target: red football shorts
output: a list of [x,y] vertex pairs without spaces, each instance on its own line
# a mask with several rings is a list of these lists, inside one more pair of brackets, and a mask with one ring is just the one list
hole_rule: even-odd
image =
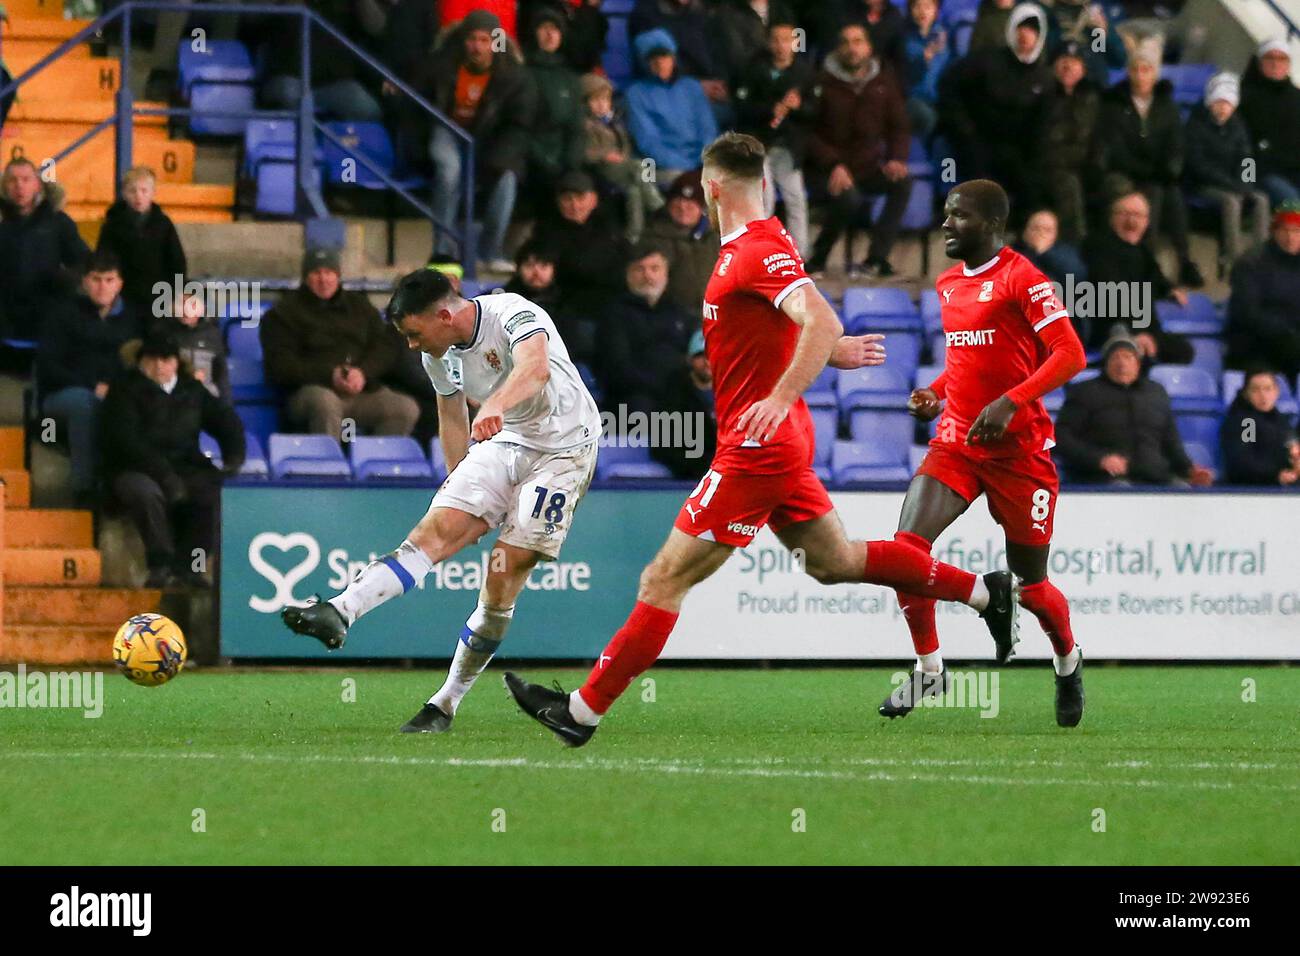
[[916,474],[930,476],[956,492],[968,502],[972,502],[982,494],[986,495],[990,514],[1004,530],[1007,540],[1019,544],[1037,546],[1050,544],[1059,485],[1057,471],[1048,451],[1044,450],[1031,455],[992,459],[973,457],[963,452],[961,445],[933,444]]
[[777,531],[792,524],[817,518],[831,511],[834,507],[824,486],[811,467],[805,465],[797,470],[776,474],[755,474],[737,470],[734,458],[730,462],[716,459],[685,502],[674,524],[676,528],[687,534],[735,547],[746,547],[765,524]]

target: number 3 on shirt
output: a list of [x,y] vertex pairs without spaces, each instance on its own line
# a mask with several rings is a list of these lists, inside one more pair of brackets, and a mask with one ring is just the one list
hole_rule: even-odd
[[701,507],[707,507],[718,489],[723,476],[717,471],[710,469],[701,479],[687,499],[691,500],[703,492],[700,502]]

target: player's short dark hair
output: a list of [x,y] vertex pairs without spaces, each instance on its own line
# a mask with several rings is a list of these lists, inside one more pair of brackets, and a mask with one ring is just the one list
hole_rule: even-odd
[[719,136],[703,150],[701,156],[703,164],[713,166],[730,175],[751,179],[762,178],[766,154],[764,146],[757,138],[747,134],[730,131]]
[[455,295],[455,291],[448,276],[434,269],[423,268],[405,275],[398,283],[384,313],[387,321],[396,324],[407,316],[423,314],[440,301]]
[[83,274],[116,272],[120,275],[122,271],[120,259],[116,253],[106,248],[93,252],[87,260]]
[[974,203],[977,213],[985,220],[997,220],[1005,223],[1010,216],[1010,203],[1006,191],[996,182],[986,179],[975,179],[960,184],[953,189]]

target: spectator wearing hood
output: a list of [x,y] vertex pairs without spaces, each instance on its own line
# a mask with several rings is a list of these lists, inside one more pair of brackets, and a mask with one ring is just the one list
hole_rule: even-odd
[[1268,194],[1257,187],[1253,176],[1250,182],[1244,181],[1245,161],[1253,155],[1249,133],[1236,111],[1239,100],[1240,83],[1234,74],[1223,72],[1212,77],[1207,84],[1203,103],[1194,108],[1186,126],[1186,183],[1196,194],[1214,203],[1220,211],[1222,231],[1220,260],[1225,272],[1247,248],[1242,231],[1243,206],[1249,205],[1252,229],[1251,244],[1257,245],[1267,241],[1270,222],[1270,203]]
[[0,337],[36,341],[42,337],[42,324],[60,297],[73,294],[90,253],[71,218],[61,210],[63,191],[56,183],[43,181],[33,163],[24,157],[8,162],[0,182]]
[[1048,99],[1054,84],[1052,69],[1044,53],[1046,45],[1046,17],[1041,7],[1031,3],[1020,3],[1007,16],[1003,43],[999,47],[982,49],[955,64],[941,79],[940,108],[941,126],[949,131],[958,157],[958,166],[973,178],[991,178],[1003,185],[1010,197],[1014,226],[1037,204],[1041,188],[1042,139]]
[[107,210],[96,249],[113,251],[121,263],[124,284],[123,297],[150,312],[154,302],[161,300],[155,286],[165,283],[168,291],[161,293],[162,301],[170,301],[180,290],[174,287],[179,283],[183,286],[187,264],[183,247],[174,224],[154,200],[156,181],[154,171],[146,166],[137,166],[129,170],[123,180],[122,197]]
[[876,58],[865,26],[851,22],[840,30],[838,47],[826,60],[815,89],[816,100],[809,138],[807,175],[811,200],[826,205],[826,217],[807,264],[808,272],[824,271],[829,253],[842,234],[864,214],[870,196],[885,195],[884,210],[872,226],[870,251],[861,268],[873,276],[886,277],[895,273],[888,259],[913,185],[906,162],[910,149],[910,130],[903,96],[892,69]]
[[694,315],[700,311],[705,289],[717,263],[720,238],[706,213],[700,172],[683,173],[673,183],[668,193],[666,206],[653,217],[644,234],[644,241],[664,253],[668,266],[668,300],[687,313]]
[[600,199],[591,176],[583,171],[571,171],[563,176],[557,186],[556,212],[540,218],[532,238],[554,256],[556,276],[561,288],[565,310],[574,315],[601,316],[610,301],[622,291],[626,246],[617,222]]
[[642,158],[637,152],[622,117],[614,110],[613,87],[605,77],[597,74],[587,74],[581,81],[585,112],[584,121],[584,163],[612,191],[622,195],[624,204],[625,235],[629,242],[637,242],[644,228],[647,214],[655,212],[664,206],[664,199],[653,178],[646,176]]
[[939,22],[939,0],[908,0],[908,20],[902,34],[903,68],[902,74],[907,101],[907,108],[913,134],[928,142],[937,124],[937,112],[939,80],[952,61],[953,53],[947,31]]
[[1100,93],[1086,74],[1082,52],[1077,43],[1071,41],[1063,46],[1053,65],[1056,81],[1048,98],[1046,108],[1044,147],[1042,151],[1044,199],[1058,215],[1061,233],[1067,242],[1078,243],[1086,231],[1085,180],[1089,167],[1100,106]]
[[1246,71],[1242,81],[1240,113],[1250,133],[1254,154],[1260,165],[1260,184],[1269,194],[1274,205],[1300,199],[1300,91],[1291,80],[1291,61],[1287,42],[1283,39],[1270,39],[1262,44]]
[[1228,310],[1229,363],[1238,368],[1253,363],[1268,363],[1291,378],[1300,373],[1300,266],[1300,205],[1299,201],[1284,204],[1274,213],[1271,239],[1239,260],[1231,274],[1231,293]]
[[609,22],[601,7],[602,0],[521,0],[519,7],[519,19],[525,23],[531,23],[537,10],[550,7],[563,16],[564,21],[561,27],[564,33],[562,53],[571,68],[579,75],[589,73],[601,67],[602,56],[606,48]]
[[1185,144],[1182,119],[1169,82],[1160,78],[1163,44],[1159,36],[1148,36],[1132,42],[1127,77],[1104,94],[1098,125],[1097,165],[1110,194],[1136,187],[1147,196],[1151,212],[1150,243],[1162,231],[1169,239],[1179,260],[1179,284],[1195,288],[1205,284],[1199,270],[1190,257],[1186,208],[1182,190],[1185,155]]
[[[514,207],[520,181],[525,173],[537,110],[537,90],[515,47],[499,53],[495,49],[500,20],[488,11],[478,10],[469,13],[449,35],[435,54],[422,61],[410,83],[475,140],[476,181],[488,195],[479,255],[489,270],[509,273],[513,265],[503,257],[505,235]],[[460,139],[440,123],[433,128],[429,149],[435,168],[433,211],[440,222],[459,222],[461,213],[462,151]],[[457,240],[441,229],[434,244],[434,254],[454,253]]]
[[1183,447],[1167,392],[1160,384],[1142,375],[1142,349],[1135,340],[1123,334],[1112,337],[1103,348],[1102,375],[1069,387],[1056,424],[1057,449],[1072,481],[1126,485],[1138,483],[1210,485],[1213,481],[1213,471],[1193,463]]
[[662,188],[683,172],[699,168],[702,149],[717,136],[718,128],[709,100],[699,81],[690,76],[679,75],[677,68],[677,45],[672,35],[665,29],[654,29],[637,36],[632,45],[643,73],[629,85],[625,92],[630,130],[640,154],[654,161],[657,180]]
[[567,16],[555,6],[540,6],[533,13],[526,49],[527,68],[538,94],[534,131],[530,139],[529,158],[534,181],[533,186],[549,196],[553,191],[554,184],[563,172],[581,166],[585,160],[584,124],[585,112],[580,78],[565,59],[562,47],[566,40]]
[[1227,411],[1220,433],[1220,442],[1226,481],[1231,484],[1300,487],[1300,442],[1293,422],[1277,408],[1280,390],[1275,371],[1263,366],[1253,366],[1246,371],[1244,382]]

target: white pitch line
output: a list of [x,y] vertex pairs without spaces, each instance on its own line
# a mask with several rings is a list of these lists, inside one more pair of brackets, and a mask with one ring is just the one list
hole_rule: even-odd
[[486,758],[371,756],[353,756],[314,754],[220,753],[187,751],[165,752],[83,751],[60,752],[40,751],[0,752],[0,759],[44,759],[181,760],[232,761],[251,763],[332,764],[580,771],[596,771],[778,779],[824,779],[848,782],[900,782],[951,783],[1005,787],[1038,786],[1125,787],[1141,789],[1254,790],[1300,791],[1300,785],[1267,783],[1250,785],[1224,781],[1180,781],[1153,779],[1087,779],[998,777],[983,775],[942,775],[915,773],[898,774],[881,771],[860,774],[853,771],[765,767],[713,766],[643,758],[634,760],[589,759],[570,762],[540,761],[527,758]]

